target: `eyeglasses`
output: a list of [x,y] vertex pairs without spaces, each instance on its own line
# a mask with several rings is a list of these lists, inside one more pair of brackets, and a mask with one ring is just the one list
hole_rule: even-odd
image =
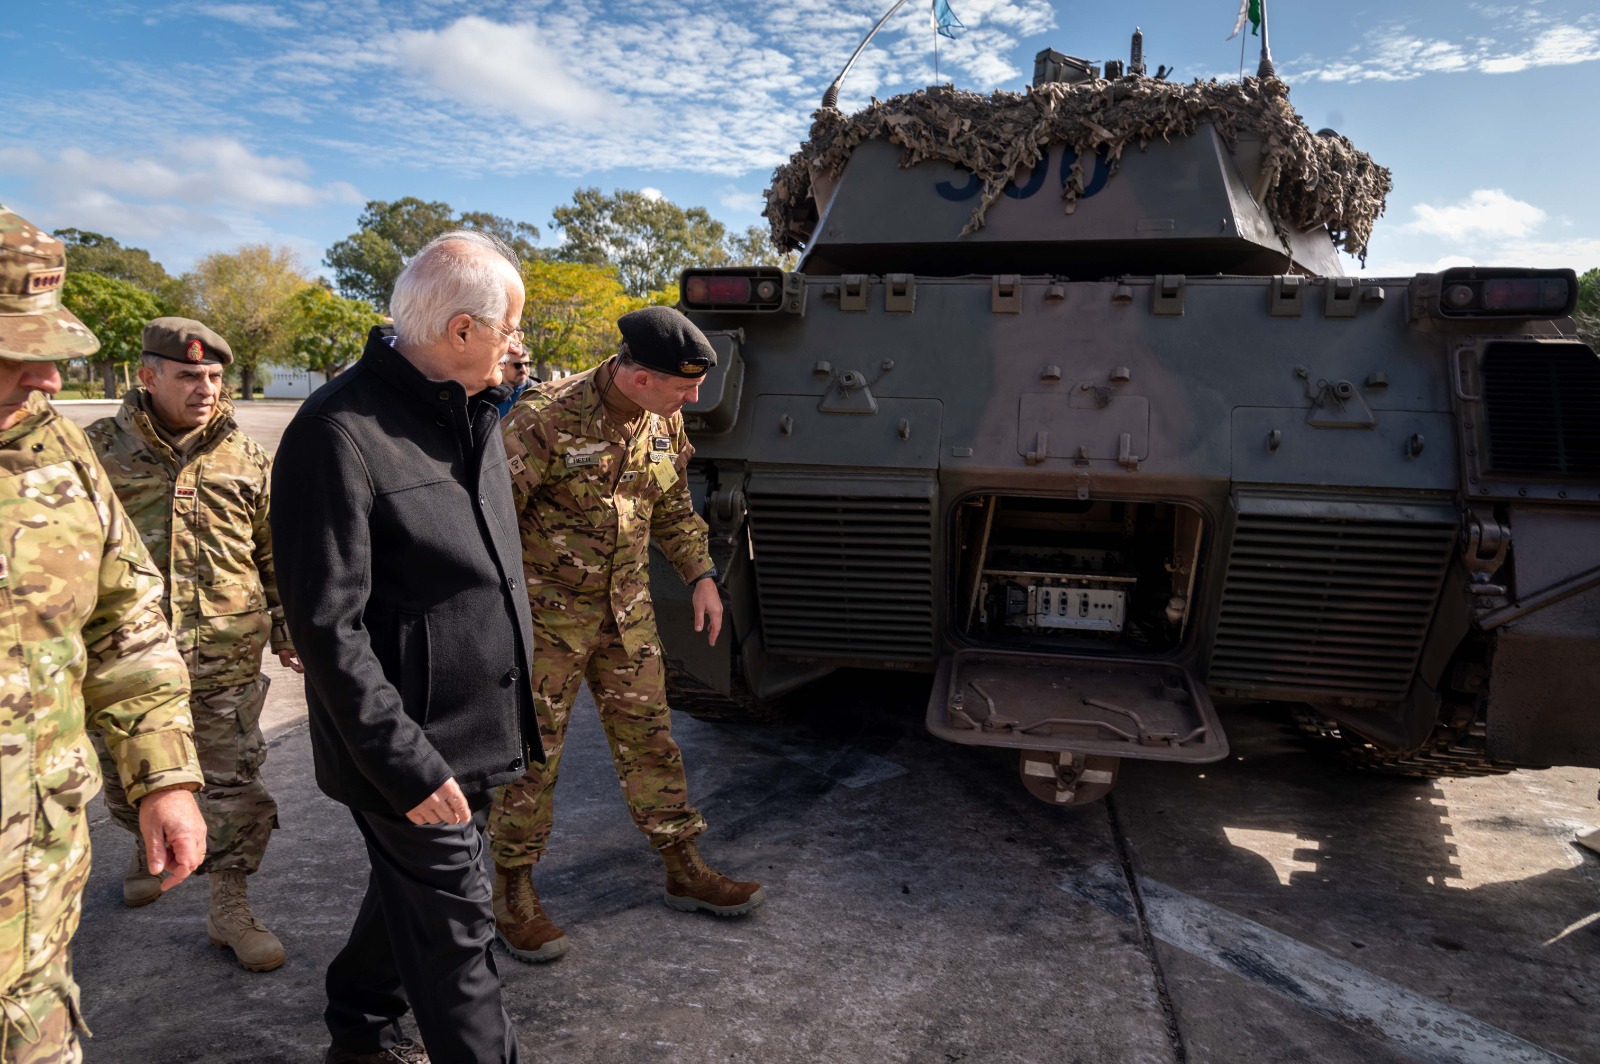
[[529,361],[511,361],[506,363],[508,367],[513,368],[524,369],[531,368],[533,362]]
[[498,334],[508,339],[511,343],[521,347],[523,343],[524,332],[520,329],[515,329],[508,332],[497,325],[483,319],[474,317],[473,320],[479,324],[491,329]]

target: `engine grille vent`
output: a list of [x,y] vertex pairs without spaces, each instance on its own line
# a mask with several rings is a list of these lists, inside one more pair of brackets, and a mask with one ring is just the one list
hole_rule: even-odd
[[1600,361],[1585,345],[1570,343],[1507,343],[1491,345],[1485,355],[1483,367],[1491,471],[1495,473],[1600,478]]
[[1351,511],[1347,517],[1332,513],[1294,514],[1281,507],[1275,512],[1241,512],[1232,545],[1208,681],[1212,685],[1279,697],[1295,693],[1387,700],[1402,698],[1408,689],[1459,532],[1453,512],[1429,507],[1420,521],[1414,511],[1387,520]]
[[748,492],[749,516],[765,644],[771,653],[858,659],[924,660],[933,656],[932,487],[913,497],[818,495],[755,489]]

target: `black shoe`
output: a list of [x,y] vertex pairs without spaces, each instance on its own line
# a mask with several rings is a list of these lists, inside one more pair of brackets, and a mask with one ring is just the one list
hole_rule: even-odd
[[330,1046],[324,1059],[324,1064],[430,1064],[430,1058],[422,1045],[406,1038],[386,1049],[368,1053],[355,1052],[335,1046]]

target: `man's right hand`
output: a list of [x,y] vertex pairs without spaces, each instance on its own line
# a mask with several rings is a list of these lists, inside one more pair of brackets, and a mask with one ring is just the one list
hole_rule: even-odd
[[160,886],[164,892],[178,885],[200,865],[206,854],[206,826],[192,793],[180,786],[152,792],[144,796],[138,804],[140,831],[145,841],[147,865],[151,873],[158,876],[164,871],[169,873]]
[[445,824],[461,824],[471,820],[471,812],[466,799],[458,784],[452,777],[421,803],[407,813],[408,821],[418,825]]

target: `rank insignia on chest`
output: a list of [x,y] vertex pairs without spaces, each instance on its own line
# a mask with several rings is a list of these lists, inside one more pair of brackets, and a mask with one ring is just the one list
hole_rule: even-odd
[[563,457],[567,468],[593,467],[599,464],[602,457],[598,454],[568,454]]
[[671,441],[669,437],[661,436],[653,436],[650,441],[652,452],[668,452],[671,448]]
[[622,473],[620,479],[620,483],[630,483],[637,479],[638,475],[638,471],[634,470],[630,470]]
[[175,488],[175,497],[179,499],[194,499],[197,494],[197,488],[190,486],[179,486]]

